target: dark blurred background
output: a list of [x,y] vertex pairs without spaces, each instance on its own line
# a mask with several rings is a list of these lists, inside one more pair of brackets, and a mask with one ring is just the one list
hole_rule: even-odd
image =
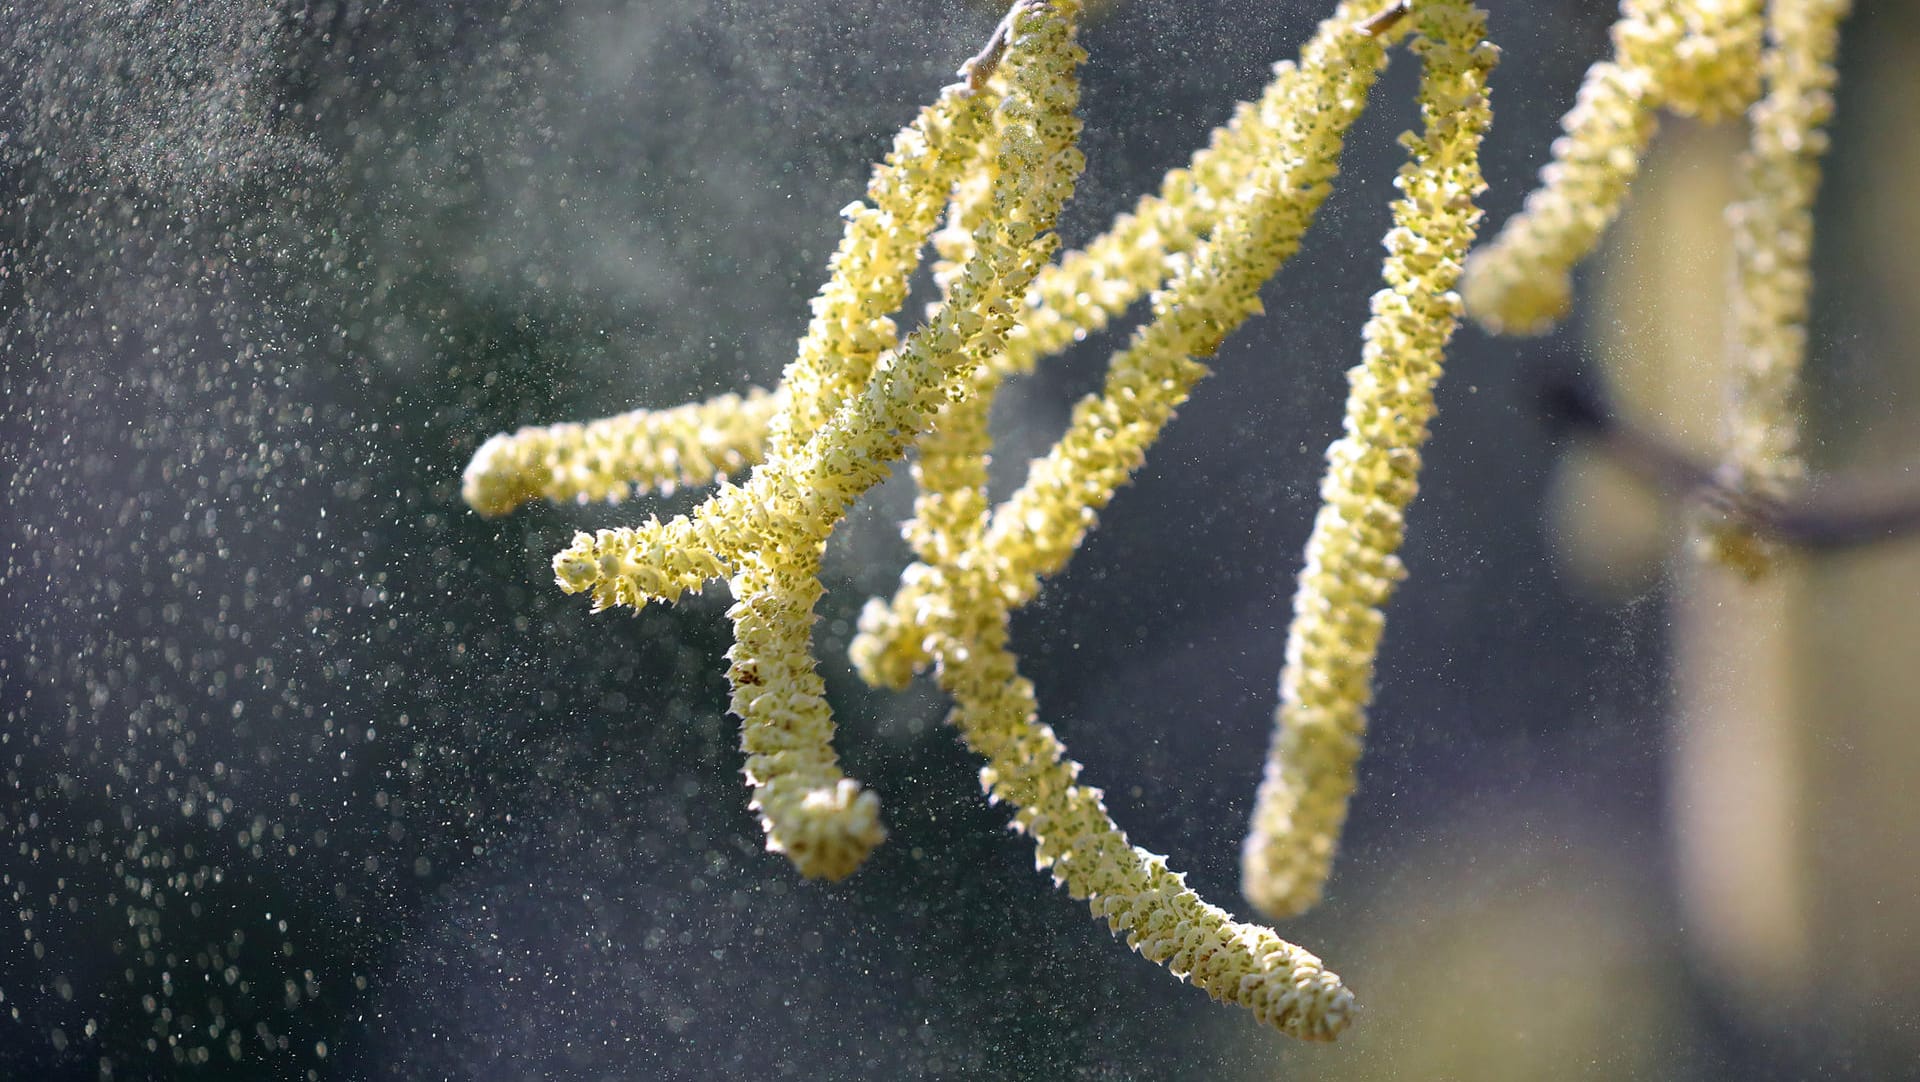
[[[0,543],[0,1078],[535,1079],[758,1077],[1716,1079],[1920,1077],[1920,833],[1916,543],[1802,563],[1756,592],[1690,567],[1673,515],[1543,432],[1525,385],[1530,367],[1561,363],[1599,374],[1647,424],[1711,448],[1724,259],[1718,223],[1737,135],[1669,124],[1623,227],[1585,275],[1580,314],[1546,340],[1457,339],[1389,625],[1361,790],[1327,903],[1281,932],[1321,954],[1357,988],[1363,1013],[1335,1047],[1296,1047],[1136,958],[1031,866],[1031,849],[985,801],[932,688],[873,694],[850,675],[843,649],[861,601],[892,586],[912,492],[898,477],[859,508],[830,549],[820,637],[848,769],[880,793],[892,837],[862,872],[835,887],[806,882],[760,848],[725,707],[723,590],[671,609],[594,614],[553,587],[548,559],[574,532],[686,509],[699,494],[611,507],[541,507],[483,522],[459,501],[459,472],[482,439],[517,426],[678,403],[778,379],[870,161],[983,41],[999,12],[958,3],[176,3],[44,2],[0,12],[0,468],[8,489]],[[1294,578],[1376,273],[1417,65],[1396,58],[1313,233],[1074,562],[1017,621],[1017,642],[1046,712],[1139,845],[1167,854],[1206,898],[1238,911],[1237,851],[1267,742]],[[1920,455],[1916,312],[1920,91],[1912,6],[1864,2],[1847,31],[1836,147],[1821,207],[1809,422],[1816,465],[1898,478]],[[1109,3],[1084,32],[1087,176],[1062,228],[1078,244],[1185,157],[1308,36],[1327,3]],[[1502,61],[1487,156],[1489,229],[1517,208],[1614,14],[1606,4],[1488,2]],[[1122,330],[1090,341],[1003,396],[997,468],[1010,485],[1098,377]]]

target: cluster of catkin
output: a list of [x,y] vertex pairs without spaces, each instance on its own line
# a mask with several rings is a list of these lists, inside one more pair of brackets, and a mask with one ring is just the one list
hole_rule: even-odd
[[[1021,0],[955,83],[901,132],[848,220],[806,333],[778,389],[493,437],[466,472],[465,498],[481,514],[502,514],[528,500],[618,499],[634,491],[718,483],[717,492],[688,516],[577,536],[552,562],[563,590],[590,593],[596,609],[671,600],[724,578],[732,591],[731,710],[742,719],[746,774],[768,843],[808,877],[849,875],[885,836],[876,797],[840,771],[810,636],[823,544],[849,507],[911,451],[919,494],[906,534],[916,555],[893,598],[868,602],[851,657],[869,683],[896,687],[932,667],[964,740],[986,759],[981,782],[1037,845],[1037,863],[1151,960],[1294,1037],[1331,1039],[1350,1019],[1351,992],[1311,954],[1200,899],[1160,857],[1131,844],[1046,724],[1008,643],[1008,618],[1065,564],[1201,377],[1218,343],[1260,309],[1258,291],[1294,251],[1337,175],[1342,143],[1400,37],[1422,59],[1421,131],[1407,133],[1383,272],[1300,576],[1284,668],[1278,725],[1243,855],[1243,892],[1265,914],[1292,915],[1318,900],[1347,811],[1388,597],[1405,571],[1397,557],[1447,344],[1464,309],[1496,328],[1535,330],[1566,307],[1566,274],[1612,216],[1659,107],[1713,117],[1744,109],[1764,79],[1744,213],[1758,245],[1810,202],[1839,3],[1776,4],[1763,63],[1757,5],[1736,0],[1626,0],[1614,61],[1595,66],[1541,191],[1494,245],[1467,262],[1480,215],[1478,147],[1490,123],[1486,81],[1496,59],[1480,12],[1463,0],[1342,4],[1263,93],[1095,241],[1057,257],[1052,225],[1078,174],[1076,2]],[[995,508],[987,498],[988,412],[1000,383],[1107,323],[1144,296],[1151,312],[1017,492]],[[1784,335],[1804,317],[1804,263],[1744,259],[1752,307],[1741,332],[1782,354],[1745,376],[1756,416],[1783,398]],[[940,300],[904,338],[894,321],[929,242]],[[1792,454],[1771,413],[1732,452],[1757,477]]]
[[[1813,212],[1832,110],[1838,32],[1851,0],[1625,0],[1613,32],[1615,56],[1591,68],[1526,208],[1470,261],[1462,288],[1471,317],[1494,332],[1532,334],[1548,330],[1572,305],[1571,269],[1593,249],[1619,212],[1663,110],[1711,121],[1744,116],[1750,139],[1737,167],[1737,201],[1727,209],[1734,259],[1726,350],[1728,375],[1720,483],[1736,497],[1779,498],[1803,479],[1797,404],[1810,296]],[[1779,553],[1740,520],[1723,516],[1702,519],[1703,554],[1752,578],[1763,573]]]

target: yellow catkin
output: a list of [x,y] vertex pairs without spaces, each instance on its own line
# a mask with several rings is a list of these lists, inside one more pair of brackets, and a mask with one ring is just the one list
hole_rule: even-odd
[[1756,93],[1760,0],[1624,0],[1612,32],[1615,56],[1589,68],[1574,107],[1563,120],[1564,135],[1553,143],[1553,160],[1541,170],[1541,186],[1529,195],[1524,207],[1468,265],[1462,289],[1470,315],[1485,328],[1496,333],[1537,334],[1548,330],[1571,307],[1571,269],[1588,254],[1617,215],[1657,124],[1656,111],[1664,107],[1710,119],[1736,114]]
[[1035,841],[1036,863],[1141,954],[1215,998],[1249,1009],[1259,1021],[1302,1040],[1330,1040],[1350,1022],[1353,995],[1319,958],[1259,925],[1235,921],[1227,911],[1203,901],[1160,856],[1133,845],[1107,813],[1100,790],[1078,783],[1081,766],[1070,759],[1050,728],[1038,722],[1033,689],[1006,648],[1008,612],[977,570],[936,592],[947,600],[946,614],[927,625],[940,663],[940,684],[957,703],[952,718],[970,747],[988,759],[980,780],[992,798],[1015,806],[1014,825]]
[[[1063,567],[1114,493],[1143,461],[1144,453],[1208,368],[1193,358],[1212,354],[1222,339],[1260,309],[1257,291],[1292,253],[1337,176],[1340,146],[1385,63],[1384,41],[1357,31],[1361,4],[1339,9],[1303,50],[1300,64],[1283,66],[1290,95],[1262,104],[1271,122],[1242,124],[1244,134],[1258,130],[1265,144],[1240,146],[1232,159],[1241,171],[1235,197],[1212,214],[1219,222],[1152,301],[1154,317],[1111,362],[1104,389],[1078,403],[1067,431],[1048,455],[1034,462],[1025,485],[994,513],[980,550],[969,557],[990,570],[1004,603],[1015,609],[1033,596],[1041,579]],[[930,598],[924,561],[908,569],[892,602],[869,601],[849,653],[864,678],[879,686],[902,687],[929,658],[921,628]],[[1216,154],[1203,171],[1226,167]],[[1216,132],[1216,152],[1225,138]]]
[[1243,892],[1260,911],[1277,917],[1296,914],[1318,901],[1352,793],[1386,601],[1405,571],[1396,554],[1403,538],[1405,509],[1416,493],[1420,453],[1434,409],[1433,391],[1462,306],[1455,286],[1480,217],[1474,198],[1484,188],[1477,151],[1491,118],[1485,84],[1498,53],[1482,39],[1482,18],[1455,5],[1418,5],[1425,68],[1420,99],[1426,131],[1401,136],[1410,158],[1400,172],[1381,290],[1374,294],[1360,365],[1351,370],[1343,437],[1330,447],[1322,497],[1295,595],[1276,730],[1242,856]]
[[[1737,171],[1738,198],[1728,211],[1735,268],[1729,335],[1730,395],[1723,474],[1738,492],[1781,497],[1804,479],[1805,465],[1800,456],[1797,399],[1807,340],[1814,211],[1837,75],[1834,65],[1840,26],[1850,7],[1848,0],[1798,0],[1772,3],[1767,18],[1770,45],[1762,61],[1766,95],[1751,111],[1751,138]],[[1706,555],[1752,578],[1762,574],[1779,554],[1736,520],[1706,522],[1702,539]]]
[[494,435],[478,449],[463,475],[463,496],[468,505],[484,516],[500,516],[535,498],[555,502],[619,501],[635,491],[659,490],[670,493],[679,485],[707,485],[737,474],[762,459],[770,420],[785,401],[785,395],[754,388],[744,395],[724,394],[705,402],[661,410],[637,410],[590,422],[524,427],[511,434]]
[[813,609],[822,591],[815,570],[802,561],[773,562],[743,556],[731,583],[736,599],[728,614],[733,620],[735,643],[729,650],[732,713],[748,721],[743,730],[744,772],[753,793],[750,807],[762,816],[770,851],[783,852],[801,873],[836,880],[856,869],[885,837],[876,797],[842,774],[832,748],[833,724],[823,682],[814,665],[810,637]]
[[[596,607],[673,599],[715,577],[730,575],[736,636],[730,671],[754,793],[771,849],[786,853],[804,875],[834,879],[852,872],[883,835],[874,798],[840,773],[831,745],[832,715],[814,683],[811,628],[821,548],[852,502],[879,481],[924,430],[940,405],[963,393],[974,371],[1000,350],[1013,321],[1012,306],[1053,251],[1052,225],[1079,172],[1076,69],[1083,55],[1055,7],[1020,5],[1009,16],[1004,60],[1007,93],[998,104],[996,154],[978,163],[990,171],[991,209],[973,233],[969,258],[952,274],[946,298],[916,332],[877,359],[863,389],[836,409],[798,447],[775,447],[743,486],[726,485],[690,516],[640,527],[577,535],[572,546],[553,558],[556,575],[566,592],[592,592]],[[837,264],[833,293],[887,288],[863,281],[852,264]],[[808,379],[788,386],[796,401],[834,394],[825,382]]]

